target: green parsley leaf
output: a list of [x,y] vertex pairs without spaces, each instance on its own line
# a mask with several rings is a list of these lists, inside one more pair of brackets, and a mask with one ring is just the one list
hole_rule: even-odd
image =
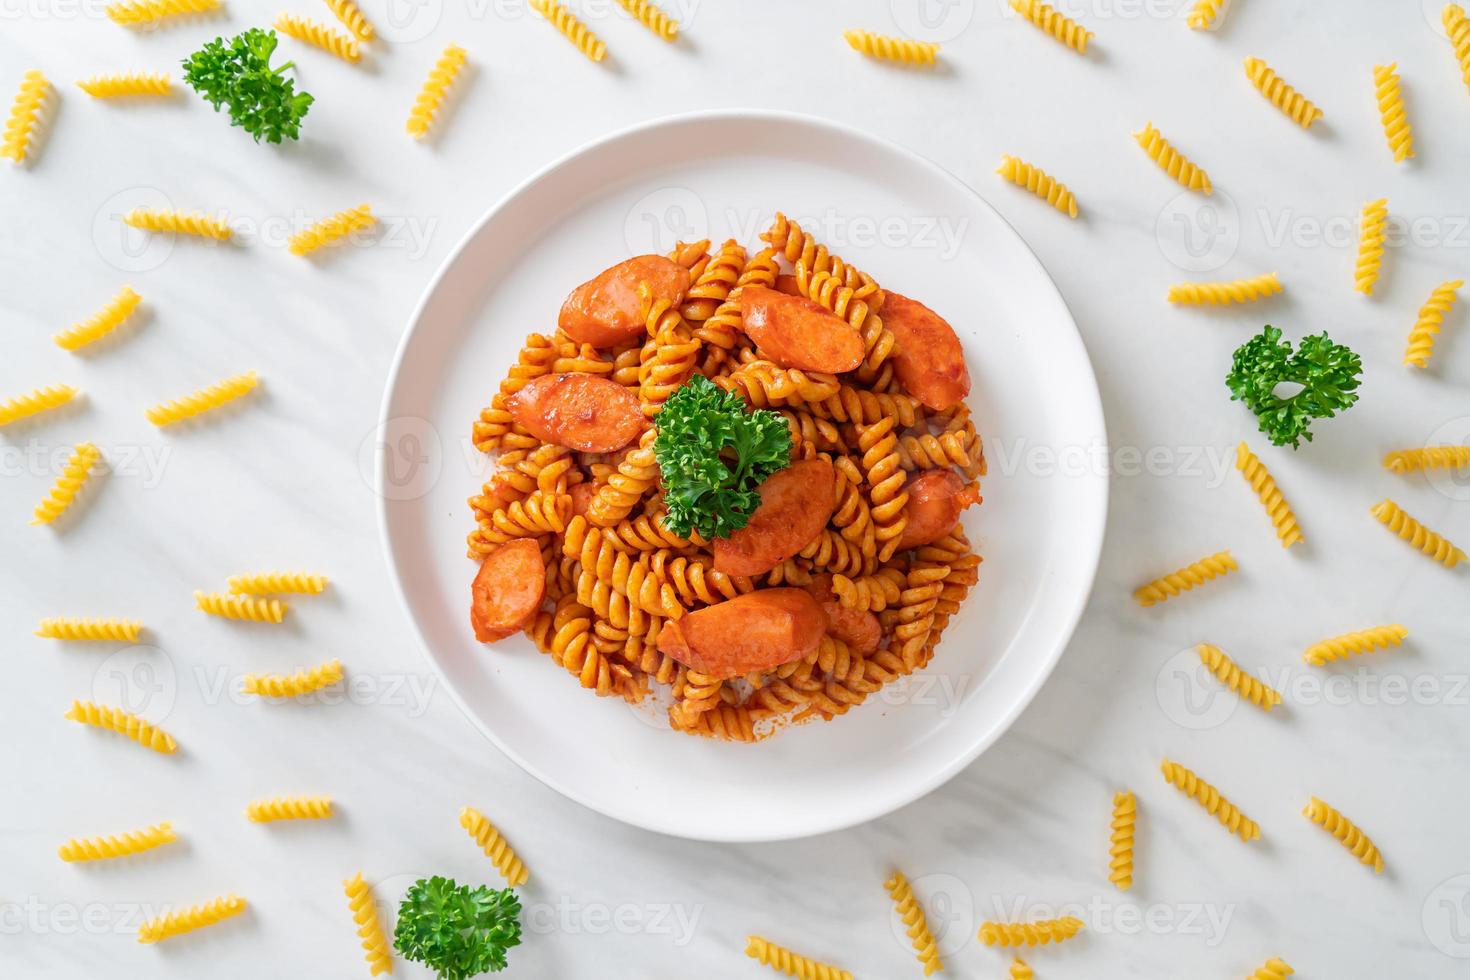
[[296,92],[294,80],[283,77],[282,73],[292,66],[291,61],[272,70],[269,60],[279,40],[273,31],[253,28],[243,32],[227,42],[222,38],[215,39],[183,61],[185,81],[218,111],[222,105],[227,106],[233,125],[240,126],[258,142],[263,138],[272,143],[280,143],[283,136],[298,139],[300,124],[314,98],[305,92]]
[[393,944],[406,959],[423,963],[435,971],[441,980],[464,980],[488,972],[498,972],[507,966],[506,951],[521,943],[520,902],[511,888],[496,891],[486,886],[459,885],[452,879],[436,876],[413,883],[400,905]]
[[[1310,423],[1319,418],[1330,418],[1357,402],[1362,367],[1361,358],[1348,347],[1332,342],[1327,333],[1303,338],[1294,353],[1290,342],[1281,340],[1281,331],[1267,324],[1262,332],[1235,350],[1231,371],[1225,376],[1234,400],[1240,400],[1258,416],[1260,431],[1270,437],[1274,445],[1298,447],[1301,438],[1311,441]],[[1284,398],[1275,391],[1283,381],[1300,385],[1302,389]]]

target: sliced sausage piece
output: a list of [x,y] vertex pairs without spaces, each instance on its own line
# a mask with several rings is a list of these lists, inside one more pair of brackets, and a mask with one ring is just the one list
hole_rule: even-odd
[[895,348],[891,356],[897,377],[907,391],[927,407],[937,411],[947,410],[962,401],[970,392],[970,380],[961,344],[953,328],[941,317],[922,303],[888,290],[882,310],[882,322],[894,334]]
[[796,276],[789,274],[779,274],[774,281],[774,286],[775,290],[784,294],[794,296],[799,296],[800,292],[798,280]]
[[646,331],[638,289],[640,282],[647,282],[655,300],[663,298],[675,304],[688,290],[691,283],[690,270],[661,255],[639,255],[617,264],[572,291],[562,305],[557,324],[572,340],[602,348],[611,347],[641,339]]
[[513,420],[535,436],[547,442],[585,452],[610,452],[625,446],[639,435],[646,425],[637,397],[630,389],[607,378],[583,373],[564,373],[539,376],[508,399],[507,404]]
[[831,586],[832,576],[826,572],[814,576],[806,589],[821,605],[828,618],[828,634],[847,644],[855,653],[866,655],[876,651],[881,642],[882,628],[879,619],[870,611],[850,609],[841,605],[837,600]]
[[503,544],[484,559],[472,585],[471,623],[477,639],[489,643],[508,637],[525,626],[538,611],[544,598],[545,572],[539,547],[534,539],[516,538]]
[[813,301],[760,286],[743,287],[739,297],[744,331],[769,358],[784,367],[818,372],[839,373],[853,370],[863,361],[864,343],[857,329]]
[[573,485],[568,492],[572,499],[572,512],[574,516],[585,516],[590,505],[597,493],[597,486],[590,481]]
[[801,658],[816,649],[827,628],[827,618],[819,603],[805,590],[797,588],[772,588],[753,592],[689,613],[680,619],[665,621],[659,635],[657,649],[685,665],[719,680],[737,677],[751,672],[767,670]]
[[954,528],[964,508],[981,500],[977,484],[968,484],[952,470],[931,470],[916,475],[907,481],[904,487],[910,498],[903,511],[907,521],[897,547],[901,550],[919,547],[936,541]]
[[835,469],[825,458],[797,462],[775,473],[757,488],[760,501],[747,526],[734,532],[727,538],[716,538],[712,544],[715,569],[726,574],[747,576],[764,573],[800,551],[818,535],[831,517],[835,504]]

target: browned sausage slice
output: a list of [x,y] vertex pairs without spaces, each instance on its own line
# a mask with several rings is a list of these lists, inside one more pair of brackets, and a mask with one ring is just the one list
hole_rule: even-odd
[[739,298],[744,330],[769,358],[784,367],[820,372],[839,373],[854,370],[862,361],[865,352],[862,337],[856,329],[818,304],[799,296],[791,296],[762,286],[748,286],[741,289]]
[[777,588],[755,591],[690,613],[678,620],[667,621],[660,630],[657,649],[685,665],[719,680],[770,669],[803,657],[816,649],[827,627],[827,618],[818,602],[806,590],[795,588]]
[[891,357],[897,377],[907,391],[930,409],[941,411],[951,408],[965,398],[970,390],[970,381],[961,344],[953,328],[943,318],[923,304],[889,290],[882,311],[883,324],[894,334],[895,348]]
[[768,571],[785,559],[796,554],[820,533],[832,515],[835,504],[835,471],[830,461],[822,459],[800,461],[775,473],[757,488],[760,502],[746,527],[712,543],[715,570],[732,575],[756,575]]
[[573,340],[602,348],[611,347],[641,339],[646,331],[638,289],[640,282],[648,282],[655,301],[663,297],[674,303],[688,291],[691,281],[690,270],[663,256],[657,255],[640,255],[618,263],[572,291],[562,305],[557,324]]
[[866,655],[876,651],[881,642],[882,627],[877,617],[870,611],[849,609],[838,602],[831,587],[832,576],[826,572],[814,576],[806,590],[819,601],[829,620],[828,634],[847,644],[855,653]]
[[964,508],[981,500],[977,484],[968,484],[952,470],[931,470],[916,475],[907,481],[904,487],[910,498],[903,511],[907,521],[897,547],[901,550],[919,547],[936,541],[954,528]]
[[515,633],[534,617],[544,598],[545,572],[539,547],[533,539],[519,538],[504,543],[485,558],[472,584],[471,622],[477,639],[483,642],[494,642]]
[[585,452],[610,452],[621,448],[636,438],[646,425],[637,397],[630,389],[607,378],[581,373],[564,373],[537,377],[506,401],[515,422],[537,437],[547,442]]

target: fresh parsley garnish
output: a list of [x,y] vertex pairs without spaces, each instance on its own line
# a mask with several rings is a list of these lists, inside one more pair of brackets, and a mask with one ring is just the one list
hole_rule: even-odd
[[300,124],[313,101],[311,94],[295,91],[294,80],[282,76],[293,62],[272,68],[268,62],[279,40],[273,31],[251,28],[229,40],[218,37],[184,60],[185,80],[218,111],[222,104],[227,106],[233,124],[242,127],[259,142],[263,136],[270,143],[280,143],[283,136],[298,139]]
[[416,881],[407,892],[399,909],[393,944],[405,958],[422,963],[435,971],[441,980],[463,980],[487,972],[498,972],[507,966],[506,951],[521,943],[520,902],[511,888],[496,891],[487,886],[471,887],[440,876]]
[[684,537],[695,531],[706,538],[725,537],[745,526],[760,502],[756,489],[762,481],[790,464],[792,441],[787,419],[769,410],[748,411],[739,395],[722,390],[707,378],[695,375],[668,398],[657,418],[654,451],[662,476],[668,528]]
[[[1273,445],[1298,447],[1301,438],[1311,441],[1310,423],[1319,418],[1330,418],[1357,402],[1362,367],[1361,358],[1348,347],[1332,342],[1327,333],[1303,338],[1294,353],[1290,342],[1281,340],[1281,331],[1267,324],[1262,332],[1235,350],[1232,367],[1226,379],[1234,400],[1240,400],[1259,417],[1260,431],[1270,437]],[[1283,381],[1300,385],[1302,389],[1284,398],[1275,391]]]

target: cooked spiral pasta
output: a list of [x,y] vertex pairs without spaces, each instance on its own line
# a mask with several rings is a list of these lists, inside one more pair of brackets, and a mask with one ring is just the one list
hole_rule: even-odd
[[885,568],[872,575],[853,578],[838,574],[833,576],[832,588],[838,602],[846,608],[862,611],[880,612],[889,607],[898,605],[903,591],[907,585],[907,577],[899,569]]
[[1170,286],[1167,297],[1169,302],[1184,305],[1223,305],[1256,301],[1283,292],[1277,273],[1273,272],[1245,279],[1226,282],[1185,283]]
[[1288,548],[1304,539],[1294,514],[1267,468],[1249,448],[1245,441],[1238,443],[1236,458],[1236,466],[1258,497],[1266,510],[1283,547]]
[[247,674],[243,680],[243,693],[264,697],[298,697],[340,682],[344,676],[340,660],[334,659],[313,667],[300,669],[292,674]]
[[372,24],[368,21],[354,0],[325,0],[328,6],[341,24],[352,34],[361,41],[371,41],[375,36],[375,31]]
[[471,556],[482,557],[498,545],[516,537],[532,537],[547,533],[564,531],[572,512],[572,500],[570,495],[562,493],[544,493],[539,490],[523,500],[514,501],[482,521],[468,539]]
[[[793,266],[801,264],[812,274],[826,272],[837,278],[843,285],[853,290],[872,310],[881,311],[886,295],[870,276],[831,253],[797,222],[778,210],[771,225],[760,237]],[[768,282],[760,283],[769,287],[774,285],[775,276],[773,271]]]
[[353,878],[343,882],[344,890],[370,971],[370,977],[392,972],[392,957],[389,944],[384,932],[370,888],[359,871]]
[[449,44],[442,52],[419,91],[406,123],[406,132],[418,140],[427,136],[436,119],[438,113],[457,77],[466,64],[467,52],[457,45]]
[[940,468],[954,466],[966,469],[973,465],[966,434],[960,431],[952,431],[935,435],[927,433],[919,435],[906,435],[899,437],[898,449],[903,467],[907,470]]
[[679,28],[678,21],[668,15],[649,0],[617,0],[620,6],[653,33],[669,43],[677,39]]
[[742,315],[739,303],[739,292],[745,286],[773,286],[779,272],[774,247],[767,247],[745,262],[733,287],[723,302],[705,319],[694,323],[694,335],[708,348],[713,348],[720,352],[729,352],[741,337]]
[[997,171],[1003,178],[1041,198],[1057,210],[1075,219],[1079,213],[1075,195],[1062,183],[1056,180],[1041,169],[1011,155],[1004,155]]
[[147,73],[139,72],[104,75],[96,75],[76,83],[83,91],[95,98],[104,98],[167,96],[173,91],[170,77],[162,73]]
[[262,599],[247,595],[234,595],[196,591],[194,597],[198,609],[209,615],[238,620],[274,623],[282,623],[289,607],[277,599]]
[[600,697],[615,693],[612,669],[606,657],[592,645],[592,609],[578,602],[576,595],[566,595],[559,600],[553,613],[540,612],[528,631],[537,646],[550,655],[555,662],[577,677],[584,688],[595,690]]
[[521,860],[492,823],[477,809],[467,806],[460,811],[459,822],[494,865],[511,887],[519,887],[525,884],[530,874]]
[[1173,179],[1187,189],[1201,191],[1207,195],[1212,194],[1212,185],[1207,173],[1189,160],[1169,143],[1149,121],[1144,129],[1134,134],[1134,139],[1153,161]]
[[893,628],[894,644],[907,670],[915,670],[922,666],[927,656],[926,647],[933,629],[935,610],[944,589],[944,581],[950,573],[949,566],[917,561],[910,569],[896,609],[896,624]]
[[1367,835],[1351,821],[1337,810],[1313,795],[1303,810],[1303,815],[1330,833],[1363,864],[1372,867],[1376,874],[1381,874],[1384,867],[1383,859],[1377,847]]
[[200,14],[217,10],[220,6],[220,0],[135,0],[135,2],[115,2],[104,8],[109,18],[120,25],[131,26],[153,23],[168,18]]
[[243,397],[259,385],[258,374],[253,370],[226,378],[219,382],[172,401],[161,403],[148,409],[145,414],[149,421],[160,427],[177,423],[189,419]]
[[77,395],[78,389],[68,385],[50,385],[12,398],[0,403],[0,427],[24,419],[69,403]]
[[1378,279],[1383,259],[1388,215],[1386,198],[1364,204],[1360,220],[1360,234],[1354,288],[1357,292],[1370,296]]
[[1347,633],[1313,644],[1307,648],[1303,655],[1303,661],[1314,666],[1320,666],[1330,662],[1387,648],[1400,646],[1408,634],[1407,628],[1399,624],[1391,624]]
[[236,594],[263,595],[287,593],[302,594],[319,594],[325,590],[329,580],[323,575],[299,572],[284,573],[272,572],[230,576],[227,581],[230,592]]
[[1018,957],[1014,957],[1009,968],[1009,972],[1011,980],[1034,980],[1035,975],[1034,971],[1025,961]]
[[846,30],[843,35],[851,48],[870,58],[920,65],[932,65],[936,60],[940,46],[936,43],[892,36],[881,35],[865,30]]
[[1391,499],[1385,498],[1372,508],[1372,513],[1384,526],[1427,556],[1448,568],[1453,568],[1466,559],[1466,553],[1441,535],[1429,529],[1416,519],[1405,512]]
[[1414,156],[1412,133],[1401,90],[1400,78],[1396,70],[1396,62],[1385,66],[1373,66],[1373,76],[1376,96],[1386,140],[1396,163]]
[[272,25],[282,33],[314,46],[350,63],[357,63],[362,56],[358,39],[342,33],[324,24],[291,14],[281,13]]
[[1162,761],[1161,770],[1165,779],[1186,795],[1197,802],[1223,826],[1242,840],[1248,842],[1260,838],[1259,824],[1247,817],[1212,785],[1187,768],[1166,758]]
[[1284,980],[1295,972],[1293,968],[1279,958],[1273,957],[1252,973],[1248,980]]
[[906,932],[922,965],[924,975],[928,976],[943,969],[935,940],[929,927],[923,908],[916,899],[908,882],[901,872],[895,871],[889,879],[884,882],[884,886],[894,903],[896,912],[906,927]]
[[1394,451],[1385,455],[1383,462],[1385,468],[1399,474],[1433,468],[1470,468],[1470,444],[1460,446],[1440,446]]
[[95,861],[139,854],[175,841],[177,836],[169,822],[115,835],[70,839],[58,848],[60,859],[70,863]]
[[332,799],[327,796],[297,796],[264,798],[252,801],[247,805],[246,816],[250,822],[259,823],[290,820],[327,819],[333,815]]
[[1263,96],[1302,128],[1308,128],[1323,116],[1323,111],[1282,79],[1262,60],[1252,57],[1244,60],[1246,76]]
[[731,373],[715,380],[719,386],[740,395],[753,408],[784,407],[822,401],[837,394],[840,384],[835,375],[781,367],[770,361],[754,359]]
[[92,443],[81,443],[76,445],[71,456],[47,496],[34,510],[32,525],[50,524],[56,521],[73,503],[85,484],[91,471],[101,458],[101,451]]
[[1227,549],[1214,554],[1145,584],[1136,590],[1133,595],[1136,601],[1142,606],[1148,607],[1168,600],[1218,577],[1238,569],[1238,564]]
[[1441,284],[1435,289],[1419,312],[1418,317],[1410,332],[1403,361],[1406,366],[1425,368],[1432,355],[1436,336],[1440,331],[1445,318],[1457,299],[1456,291],[1465,284],[1463,280],[1453,280]]
[[141,637],[142,625],[138,620],[112,619],[92,619],[48,618],[41,621],[35,635],[45,638],[80,641],[108,641],[135,642]]
[[1194,30],[1209,30],[1215,26],[1215,21],[1226,0],[1196,0],[1187,17],[1187,25]]
[[511,366],[489,406],[482,410],[480,417],[472,426],[472,439],[477,449],[487,453],[500,448],[514,427],[506,402],[507,398],[538,377],[553,371],[558,352],[551,340],[540,334],[530,334],[520,351],[516,363]]
[[897,440],[894,435],[895,419],[889,416],[873,424],[859,426],[859,448],[863,454],[862,465],[868,483],[872,517],[878,544],[878,561],[887,561],[894,553],[907,522],[904,510],[908,502],[908,493],[904,490],[905,476],[897,449]]
[[1087,46],[1095,34],[1083,28],[1076,22],[1040,0],[1010,0],[1011,9],[1020,14],[1037,27],[1064,45],[1080,54],[1085,54]]
[[606,56],[606,45],[585,24],[556,0],[530,0],[530,6],[546,19],[591,61],[600,63]]
[[682,605],[687,606],[697,603],[712,604],[752,591],[753,583],[746,577],[729,575],[698,559],[671,556],[668,551],[660,550],[651,553],[641,561],[646,562],[649,572],[659,584],[672,586]]
[[983,921],[979,931],[979,939],[987,946],[1014,947],[1044,945],[1051,943],[1060,943],[1076,935],[1085,926],[1081,919],[1070,916],[1060,918],[1042,919],[1027,923],[1005,923],[993,921]]
[[849,323],[861,335],[864,345],[864,370],[874,373],[887,360],[896,343],[894,336],[884,325],[875,308],[867,303],[863,294],[872,295],[877,285],[869,280],[858,290],[845,285],[841,274],[831,271],[812,272],[799,260],[795,266],[795,275],[799,292]]
[[654,299],[648,283],[639,283],[639,294],[643,302],[648,335],[640,356],[640,382],[639,397],[643,413],[652,419],[660,412],[664,403],[694,372],[701,346],[675,305],[666,297]]
[[208,238],[219,241],[228,241],[232,236],[232,229],[226,221],[195,212],[182,212],[170,209],[154,209],[139,207],[128,211],[121,220],[129,226],[152,232],[166,232]]
[[651,429],[642,436],[638,447],[626,454],[617,469],[599,489],[588,507],[587,518],[593,524],[606,527],[622,521],[654,485],[659,473],[653,447],[656,431]]
[[[687,538],[675,534],[666,524],[667,512],[659,511],[652,514],[644,514],[634,519],[626,519],[608,527],[605,532],[606,536],[618,545],[636,551],[649,551],[659,549],[681,549],[706,544],[695,531]],[[574,517],[568,528],[567,535],[570,540],[573,525],[580,519]]]
[[326,245],[352,235],[375,224],[376,219],[367,203],[341,211],[290,236],[288,246],[292,254],[302,256],[312,253]]
[[122,735],[153,751],[170,755],[176,751],[177,745],[173,737],[140,717],[117,708],[99,705],[89,701],[74,700],[65,717],[81,724],[111,731]]
[[758,936],[748,936],[748,943],[745,951],[747,956],[775,970],[797,980],[853,980],[850,972],[831,965],[810,959]]
[[1442,11],[1442,21],[1459,65],[1465,85],[1470,88],[1470,19],[1461,5],[1457,3],[1448,3]]
[[76,351],[105,337],[122,325],[133,313],[141,301],[141,297],[129,286],[124,286],[100,311],[93,316],[54,335],[53,340],[60,347],[69,351]]
[[1282,703],[1282,696],[1270,686],[1243,670],[1219,647],[1202,643],[1197,646],[1197,651],[1203,664],[1211,671],[1222,684],[1245,700],[1267,711]]
[[203,904],[172,912],[146,921],[139,926],[138,941],[145,944],[151,944],[214,924],[243,912],[247,903],[243,898],[231,894],[213,899]]
[[698,332],[699,325],[710,318],[729,299],[747,266],[746,249],[730,238],[711,256],[684,296],[678,310],[687,323]]

